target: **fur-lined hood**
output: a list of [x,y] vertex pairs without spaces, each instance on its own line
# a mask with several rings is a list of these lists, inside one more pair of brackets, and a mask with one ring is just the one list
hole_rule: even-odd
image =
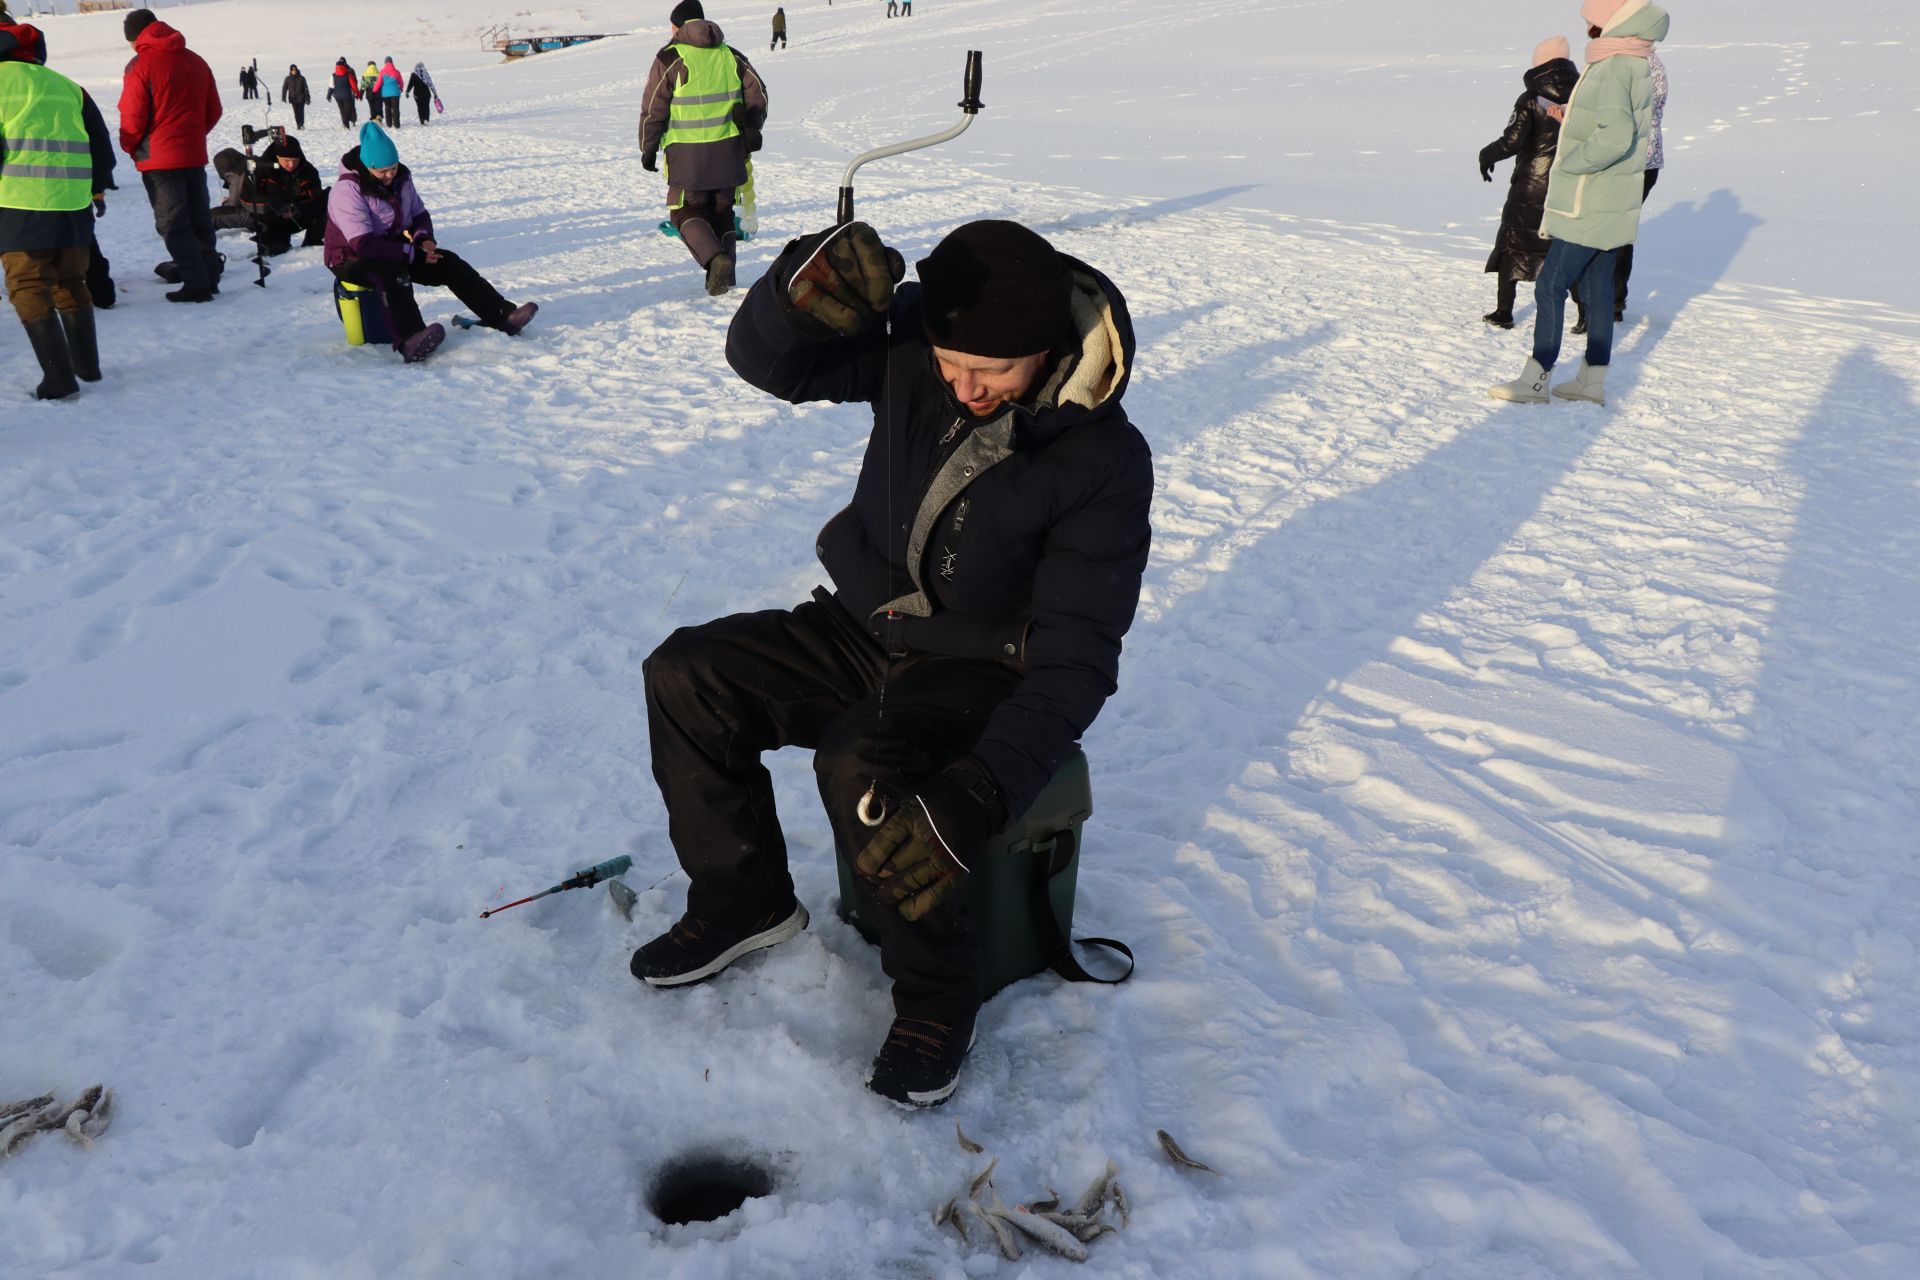
[[1135,335],[1125,300],[1111,280],[1085,263],[1063,254],[1073,276],[1072,312],[1079,348],[1060,357],[1049,367],[1033,402],[1031,428],[1042,440],[1101,414],[1121,400],[1130,382],[1136,349]]

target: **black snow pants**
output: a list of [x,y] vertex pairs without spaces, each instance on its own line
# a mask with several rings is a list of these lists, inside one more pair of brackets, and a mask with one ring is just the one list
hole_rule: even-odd
[[350,97],[336,97],[336,104],[340,115],[343,128],[351,128],[357,121],[357,107],[354,99]]
[[333,268],[337,277],[374,289],[386,311],[396,351],[406,339],[427,327],[413,292],[413,284],[448,288],[487,327],[500,329],[513,306],[473,267],[454,254],[442,249],[437,263],[352,260]]
[[[1616,314],[1624,313],[1628,295],[1628,288],[1634,260],[1634,245],[1630,243],[1621,249],[1616,260],[1615,285],[1615,304]],[[1643,202],[1655,186],[1661,171],[1657,169],[1649,169],[1644,173]]]
[[217,251],[205,168],[193,168],[148,171],[141,175],[153,209],[156,228],[179,272],[181,284],[193,290],[207,290],[218,285],[223,267]]
[[[897,796],[972,749],[992,712],[1016,687],[1022,676],[1013,664],[916,654],[892,660],[824,588],[796,608],[735,615],[673,632],[645,661],[644,676],[653,771],[668,813],[670,839],[690,880],[687,911],[702,919],[735,924],[786,908],[795,895],[764,752],[787,746],[812,748],[818,789],[841,857],[856,858],[870,834],[855,811],[871,783]],[[955,893],[916,923],[871,896],[863,882],[861,910],[881,935],[881,958],[899,1015],[966,1024],[983,1000],[980,952],[963,893]],[[884,718],[878,699],[885,679]]]

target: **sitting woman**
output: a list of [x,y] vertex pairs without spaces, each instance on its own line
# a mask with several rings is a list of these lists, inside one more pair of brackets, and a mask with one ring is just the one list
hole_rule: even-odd
[[391,137],[377,124],[369,122],[361,128],[359,146],[342,157],[342,170],[329,195],[323,260],[338,278],[373,290],[388,320],[396,348],[410,364],[427,358],[446,338],[444,326],[425,323],[412,291],[415,284],[449,288],[483,325],[516,336],[537,313],[537,303],[515,305],[507,300],[468,263],[437,245],[430,216]]

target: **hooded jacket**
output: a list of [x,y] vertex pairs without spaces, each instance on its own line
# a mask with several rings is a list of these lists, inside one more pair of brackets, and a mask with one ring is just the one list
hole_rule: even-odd
[[336,101],[345,101],[350,98],[357,99],[361,97],[360,81],[343,59],[334,64],[332,72],[332,95]]
[[[254,186],[258,198],[271,215],[286,218],[318,203],[325,194],[317,169],[305,156],[297,140],[289,136],[285,143],[276,142],[268,146],[257,162],[254,175]],[[295,156],[300,163],[291,171],[282,168],[278,162],[284,156]]]
[[[82,247],[92,243],[94,214],[90,206],[76,211],[0,208],[0,252],[37,251]],[[66,79],[39,66],[45,45],[37,29],[29,24],[0,24],[0,108],[9,101],[7,77],[31,75]],[[92,191],[98,193],[112,188],[115,160],[111,135],[94,100],[71,81],[65,81],[81,98],[81,114],[89,145],[92,168]],[[6,150],[5,138],[0,136],[0,162],[4,161]],[[34,64],[35,71],[15,70],[22,63]],[[4,122],[4,109],[0,109],[0,122]]]
[[206,139],[223,115],[215,77],[204,60],[187,48],[184,37],[164,22],[154,21],[134,41],[135,56],[125,70],[119,108],[119,138],[121,149],[133,158],[139,172],[205,167],[208,162]]
[[[1548,237],[1604,251],[1635,242],[1653,133],[1654,88],[1648,59],[1618,54],[1588,65],[1570,97],[1552,170],[1541,233]],[[1602,33],[1609,37],[1637,37],[1658,43],[1668,35],[1670,21],[1667,12],[1646,0],[1627,0]]]
[[1524,76],[1526,92],[1517,100],[1504,133],[1480,152],[1480,164],[1487,168],[1511,157],[1515,163],[1495,245],[1484,269],[1519,281],[1536,279],[1550,243],[1538,233],[1544,213],[1550,173],[1562,127],[1541,102],[1542,98],[1564,106],[1580,72],[1571,61],[1562,57],[1531,68]]
[[370,175],[356,147],[341,158],[342,169],[330,192],[322,262],[331,269],[356,260],[411,263],[416,242],[434,237],[432,220],[415,187],[409,170],[403,163],[391,185],[383,186]]
[[282,100],[286,105],[310,106],[312,99],[309,85],[304,75],[296,71],[292,71],[284,78],[282,86]]
[[[767,118],[768,100],[765,84],[744,54],[732,49],[743,92],[734,120],[742,135],[713,142],[675,143],[666,149],[666,176],[674,188],[693,191],[733,190],[745,184],[748,154],[758,148],[759,134]],[[699,18],[680,25],[673,41],[659,51],[651,68],[643,96],[643,112],[639,128],[639,147],[644,156],[658,153],[668,129],[673,95],[686,80],[689,72],[676,47],[717,48],[725,46],[724,34],[716,23]]]
[[390,58],[379,70],[379,94],[384,98],[399,98],[404,90],[404,78]]
[[1122,637],[1133,620],[1150,543],[1151,452],[1120,404],[1133,368],[1134,336],[1124,300],[1109,279],[1071,258],[1079,349],[1055,357],[1030,405],[1005,407],[989,419],[976,419],[954,400],[922,331],[919,284],[902,285],[893,295],[891,337],[877,325],[858,338],[842,338],[790,307],[784,283],[818,238],[796,241],[747,295],[728,332],[727,358],[742,379],[788,402],[863,402],[873,406],[874,426],[851,502],[821,529],[815,549],[842,606],[891,654],[918,652],[1007,662],[1022,673],[1016,690],[995,710],[972,752],[1003,792],[1009,814],[1025,812],[1116,688]]

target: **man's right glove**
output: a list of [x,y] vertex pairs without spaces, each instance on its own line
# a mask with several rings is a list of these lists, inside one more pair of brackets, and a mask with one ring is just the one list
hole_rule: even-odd
[[839,335],[856,336],[889,310],[895,285],[905,277],[905,262],[899,253],[885,246],[870,225],[855,221],[813,238],[815,242],[799,241],[792,252],[802,255],[799,266],[786,278],[787,297],[793,308],[823,323]]
[[1484,182],[1492,182],[1496,163],[1488,154],[1489,149],[1484,149],[1479,153],[1478,162],[1479,173]]
[[1007,825],[1004,803],[997,787],[984,768],[971,758],[964,758],[920,783],[881,825],[855,860],[855,871],[870,882],[880,901],[893,904],[907,921],[917,921],[945,900],[970,872],[961,855],[972,857],[986,846],[993,833]]
[[92,204],[96,219],[102,219],[106,216],[107,208],[104,193],[94,193]]
[[644,170],[651,173],[658,172],[658,157],[657,152],[649,151],[642,154],[641,163]]

